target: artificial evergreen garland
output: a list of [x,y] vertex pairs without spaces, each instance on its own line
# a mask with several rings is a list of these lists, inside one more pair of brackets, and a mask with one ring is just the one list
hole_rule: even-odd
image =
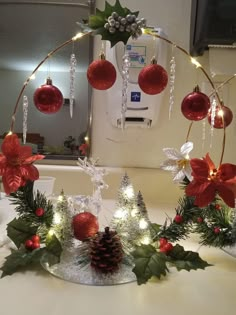
[[7,257],[5,262],[1,268],[2,272],[1,277],[12,274],[18,270],[19,268],[27,266],[31,264],[39,263],[42,257],[46,252],[56,257],[55,261],[59,261],[62,249],[61,245],[55,234],[50,234],[50,229],[53,223],[53,205],[45,196],[38,191],[35,195],[33,192],[33,182],[28,181],[25,186],[21,187],[14,193],[10,195],[13,204],[16,205],[16,212],[18,213],[18,217],[12,220],[7,227],[7,235],[13,242],[16,245],[17,249],[12,250],[12,254]]

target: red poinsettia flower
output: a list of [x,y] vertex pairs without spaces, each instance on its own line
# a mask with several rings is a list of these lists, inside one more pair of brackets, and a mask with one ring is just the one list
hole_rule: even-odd
[[221,197],[228,206],[233,208],[235,206],[236,186],[236,165],[230,164],[229,163],[223,164],[217,169],[207,153],[206,158],[200,159],[191,159],[190,163],[192,168],[192,173],[193,179],[186,188],[185,192],[189,196],[196,196],[195,205],[202,207],[206,206],[213,201],[217,193]]
[[39,179],[39,173],[36,167],[32,163],[37,160],[43,159],[45,157],[42,155],[32,155],[32,148],[28,146],[21,146],[18,138],[16,134],[12,134],[6,136],[2,144],[0,158],[0,176],[2,176],[2,180],[4,188],[6,194],[10,194],[11,192],[15,192],[18,188],[25,185],[28,180],[33,181]]
[[86,143],[82,144],[79,146],[79,151],[80,151],[82,155],[86,155],[87,154],[88,144]]

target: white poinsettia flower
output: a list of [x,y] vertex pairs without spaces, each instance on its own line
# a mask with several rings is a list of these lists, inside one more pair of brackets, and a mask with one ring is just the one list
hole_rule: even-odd
[[187,177],[191,182],[192,178],[191,174],[192,170],[190,164],[189,153],[192,151],[193,147],[193,143],[191,142],[186,142],[180,149],[180,151],[177,150],[173,148],[164,148],[163,151],[166,155],[168,159],[161,164],[161,168],[164,170],[171,171],[173,174],[173,181],[177,183],[182,182],[185,177]]

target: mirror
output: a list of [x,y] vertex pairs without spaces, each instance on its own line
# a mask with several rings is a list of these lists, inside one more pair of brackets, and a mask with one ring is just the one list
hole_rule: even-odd
[[[65,46],[49,58],[42,65],[36,73],[34,80],[30,80],[21,98],[14,128],[14,132],[18,134],[19,138],[22,138],[23,105],[23,96],[27,96],[28,102],[28,118],[26,143],[32,146],[34,153],[39,152],[45,155],[47,159],[76,159],[80,156],[89,155],[90,148],[91,100],[91,90],[88,84],[86,74],[87,68],[92,59],[92,40],[90,35]],[[0,138],[4,139],[4,134],[10,130],[11,118],[18,96],[25,82],[35,68],[49,53],[66,41],[72,38],[80,30],[77,23],[88,19],[89,14],[93,13],[95,8],[95,0],[86,1],[82,0],[74,1],[40,1],[0,1],[0,103]],[[61,91],[64,101],[60,110],[53,114],[44,114],[35,107],[33,99],[35,90],[45,83],[49,76],[53,84]],[[75,85],[73,112],[73,118],[70,117],[69,101],[70,97],[70,57],[74,52],[77,62],[74,81]]]

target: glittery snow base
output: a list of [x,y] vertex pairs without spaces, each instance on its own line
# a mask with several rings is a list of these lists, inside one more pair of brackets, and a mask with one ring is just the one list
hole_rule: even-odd
[[97,272],[92,268],[91,268],[89,263],[86,263],[86,265],[79,264],[78,260],[78,256],[76,253],[68,252],[64,252],[61,258],[60,263],[52,265],[50,265],[50,256],[44,256],[41,262],[42,266],[49,272],[53,275],[64,280],[76,283],[89,285],[100,286],[122,284],[131,282],[136,281],[136,277],[132,270],[133,266],[122,264],[117,272],[110,274],[102,274]]

